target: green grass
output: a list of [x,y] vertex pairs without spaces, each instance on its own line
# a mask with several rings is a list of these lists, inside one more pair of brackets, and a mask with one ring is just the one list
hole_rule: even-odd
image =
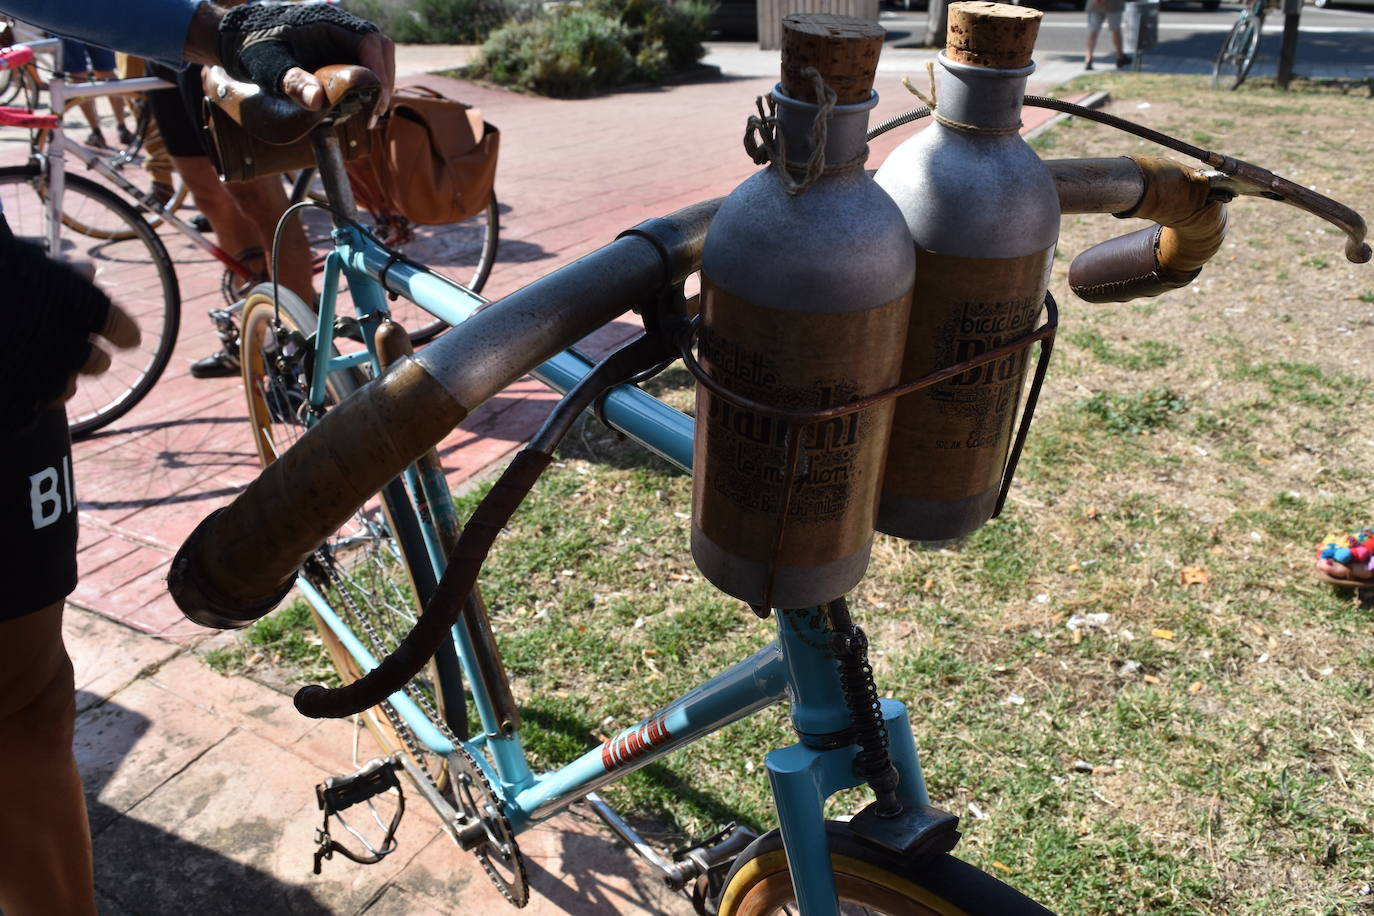
[[229,674],[246,673],[263,662],[294,672],[303,680],[334,686],[339,685],[339,679],[327,657],[315,628],[309,606],[300,600],[294,600],[281,609],[257,621],[239,634],[231,645],[210,650],[203,655],[205,662],[217,672]]

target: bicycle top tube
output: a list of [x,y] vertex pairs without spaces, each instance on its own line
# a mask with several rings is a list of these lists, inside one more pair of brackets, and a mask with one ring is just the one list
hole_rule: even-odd
[[146,92],[162,89],[173,88],[172,84],[155,77],[137,77],[129,79],[102,81],[90,83],[74,83],[61,79],[54,79],[48,84],[53,110],[59,110],[65,100]]

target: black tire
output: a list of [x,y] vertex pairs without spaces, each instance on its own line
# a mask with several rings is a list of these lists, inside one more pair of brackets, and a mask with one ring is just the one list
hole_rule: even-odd
[[1204,0],[1201,5],[1204,11],[1212,12],[1220,8],[1220,0]]
[[[826,832],[843,913],[885,912],[894,916],[1052,916],[1051,912],[998,880],[953,857],[943,854],[916,868],[854,837],[846,823],[826,822]],[[775,829],[757,839],[738,856],[727,875],[718,900],[720,916],[758,916],[775,913],[796,913],[795,898],[780,833]]]
[[[306,578],[329,599],[330,605],[378,660],[388,654],[413,623],[418,604],[431,595],[436,583],[413,507],[399,478],[322,545],[302,569]],[[274,309],[271,284],[260,285],[247,298],[242,316],[240,354],[252,433],[262,466],[266,466],[305,433],[307,364],[289,349],[314,334],[318,322],[312,310],[287,289],[280,289],[281,310]],[[406,753],[441,786],[446,785],[446,761],[427,751],[388,703],[365,711],[364,720],[387,754]],[[343,682],[350,684],[364,673],[333,631],[316,614],[315,621],[324,644]],[[442,719],[432,665],[405,689],[434,722]],[[356,391],[364,380],[355,370],[330,374],[326,409]],[[283,347],[277,321],[284,332],[299,331],[302,336]]]
[[1215,60],[1211,86],[1215,89],[1224,85],[1233,92],[1244,82],[1256,58],[1262,32],[1263,18],[1252,15],[1246,10],[1231,29],[1221,47]]
[[[79,175],[66,174],[62,211],[79,215],[82,220],[128,234],[123,239],[102,238],[62,233],[63,257],[90,261],[96,268],[95,282],[138,324],[143,337],[137,348],[113,351],[111,368],[99,376],[83,376],[67,409],[71,436],[78,440],[122,417],[148,393],[168,365],[176,341],[180,316],[180,293],[172,262],[160,239],[134,209],[107,189]],[[46,179],[38,165],[0,168],[0,203],[14,235],[45,246]]]
[[[415,225],[399,215],[369,213],[370,227],[381,240],[419,263],[429,266],[474,292],[481,292],[495,263],[499,242],[499,207],[493,190],[485,208],[479,213],[460,223],[438,226]],[[390,305],[394,320],[406,328],[413,343],[418,346],[447,329],[448,325],[412,303],[398,299]],[[313,168],[304,170],[296,177],[290,198],[293,204],[307,199],[324,200]]]

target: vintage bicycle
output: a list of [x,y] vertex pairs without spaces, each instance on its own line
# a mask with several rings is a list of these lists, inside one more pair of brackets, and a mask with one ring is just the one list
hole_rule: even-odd
[[[336,135],[327,120],[311,134],[336,227],[318,316],[287,292],[260,285],[244,306],[244,377],[252,432],[265,470],[233,504],[204,520],[175,559],[168,584],[186,615],[209,626],[234,627],[252,623],[297,587],[312,608],[345,688],[304,688],[295,703],[310,716],[361,713],[391,755],[319,789],[325,822],[316,864],[337,852],[362,862],[377,861],[393,848],[395,821],[361,851],[347,849],[328,834],[344,811],[398,786],[394,771],[403,770],[458,846],[474,852],[498,888],[517,906],[528,900],[528,885],[517,838],[522,831],[582,799],[674,888],[687,890],[702,913],[839,912],[839,902],[893,914],[1044,914],[1047,909],[954,857],[958,819],[930,807],[906,709],[898,700],[881,699],[864,658],[865,644],[843,599],[808,608],[762,608],[776,625],[776,640],[551,773],[533,773],[522,748],[520,716],[475,582],[483,559],[577,416],[592,406],[609,425],[685,471],[692,465],[693,422],[636,385],[680,356],[693,365],[693,327],[682,284],[698,267],[705,235],[720,201],[709,201],[636,226],[602,249],[492,303],[380,244],[355,220]],[[781,826],[760,837],[736,827],[669,858],[655,851],[596,794],[599,788],[724,726],[785,700],[799,741],[764,758]],[[529,372],[565,396],[461,530],[432,447],[473,409]],[[1255,166],[1066,103],[1027,99],[1134,131],[1207,163],[1188,178],[1206,183],[1210,203],[1247,195],[1280,200],[1325,218],[1346,233],[1349,260],[1368,261],[1364,222],[1355,212]],[[1168,194],[1128,158],[1050,162],[1063,213],[1120,213],[1148,194]],[[456,328],[414,357],[388,309],[388,295],[411,300]],[[596,365],[568,346],[631,308],[641,315],[646,333]],[[1052,322],[1032,334],[906,386],[910,391],[1008,355],[1053,334]],[[833,793],[868,783],[878,800],[846,822],[826,821],[823,804]],[[334,119],[368,111],[376,89],[356,75],[355,90],[332,101]],[[335,347],[340,327],[359,332],[366,346],[344,354]],[[336,296],[346,279],[357,317],[342,321]],[[465,683],[482,726],[480,735],[466,732]]]
[[1257,57],[1263,30],[1267,0],[1245,0],[1240,13],[1223,42],[1214,61],[1211,86],[1214,90],[1224,85],[1233,92],[1244,83]]

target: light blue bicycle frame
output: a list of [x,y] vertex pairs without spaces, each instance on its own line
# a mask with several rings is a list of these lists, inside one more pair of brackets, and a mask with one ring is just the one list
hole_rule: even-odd
[[[828,642],[827,616],[821,607],[776,612],[777,639],[557,771],[535,775],[528,766],[518,732],[501,735],[474,661],[474,647],[459,626],[451,634],[485,732],[466,744],[487,773],[515,832],[552,816],[599,787],[751,713],[789,698],[791,722],[802,740],[767,754],[766,765],[800,909],[809,916],[837,914],[836,890],[824,837],[823,805],[832,793],[859,785],[852,768],[854,746],[826,747],[828,740],[852,725]],[[355,228],[335,229],[335,249],[326,259],[318,327],[333,328],[340,277],[345,278],[360,317],[385,312],[385,285],[456,328],[485,301],[477,295],[389,256],[388,252]],[[633,386],[619,386],[605,399],[604,414],[610,424],[683,470],[691,470],[693,420]],[[904,704],[890,699],[881,701],[893,762],[900,774],[899,795],[903,803],[929,803],[909,722]],[[322,331],[317,340],[310,399],[318,406],[323,402],[327,373],[371,360],[376,370],[371,321],[363,321],[369,351],[333,357],[330,335]],[[376,660],[317,590],[302,576],[296,585],[365,672],[377,666]],[[400,716],[431,751],[447,756],[454,748],[403,691],[389,697]],[[567,350],[535,369],[534,375],[552,388],[564,393],[592,368],[589,361]],[[432,523],[421,517],[427,549],[438,571],[445,560]],[[406,472],[412,494],[418,484],[414,467]]]

